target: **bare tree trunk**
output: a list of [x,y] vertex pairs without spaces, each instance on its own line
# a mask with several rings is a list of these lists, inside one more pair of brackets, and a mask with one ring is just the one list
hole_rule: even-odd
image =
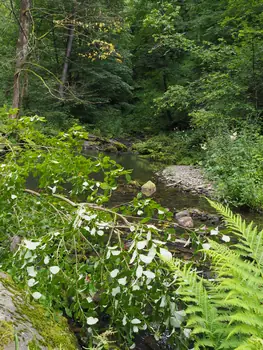
[[72,50],[73,42],[74,38],[74,34],[75,28],[74,24],[70,24],[68,28],[68,36],[66,52],[64,64],[62,74],[61,81],[59,89],[60,98],[63,99],[64,99],[64,90],[65,84],[67,80],[68,70],[69,66],[69,62]]
[[[29,50],[29,45],[30,23],[30,0],[20,0],[20,7],[19,30],[19,34],[17,43],[16,56],[16,62],[14,78],[13,94],[13,98],[12,109],[19,109],[21,101],[21,76],[22,70],[26,62]],[[9,116],[14,119],[18,117],[18,112],[14,113]]]

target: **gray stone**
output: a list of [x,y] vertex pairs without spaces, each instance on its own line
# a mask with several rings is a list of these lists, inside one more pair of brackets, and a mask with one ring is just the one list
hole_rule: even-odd
[[191,217],[189,216],[183,216],[185,217],[180,217],[182,218],[178,219],[178,224],[183,227],[188,228],[192,228],[194,227],[194,223]]
[[189,217],[190,215],[189,211],[188,210],[185,210],[181,211],[177,213],[176,213],[175,217],[178,221],[180,218],[186,217]]

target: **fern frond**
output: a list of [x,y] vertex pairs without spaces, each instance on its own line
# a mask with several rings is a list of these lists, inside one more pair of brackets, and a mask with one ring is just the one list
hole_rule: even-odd
[[[251,257],[257,262],[257,264],[263,267],[263,229],[259,233],[256,227],[252,221],[248,226],[245,221],[240,216],[235,214],[228,208],[219,203],[216,203],[210,200],[208,200],[211,206],[217,210],[225,219],[228,227],[231,229],[234,234],[241,238],[241,243],[243,243],[244,249],[244,253],[250,253]],[[242,246],[239,241],[238,248],[242,250]]]
[[263,339],[261,338],[255,337],[251,337],[251,338],[242,343],[241,345],[236,348],[236,350],[262,350],[263,348]]

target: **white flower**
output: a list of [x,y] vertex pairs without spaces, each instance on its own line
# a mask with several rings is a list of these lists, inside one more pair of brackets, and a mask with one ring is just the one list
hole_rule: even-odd
[[25,238],[24,243],[27,249],[31,250],[35,250],[40,244],[40,242],[35,242],[28,240],[27,241]]
[[88,317],[87,320],[87,324],[89,325],[93,325],[97,323],[99,321],[98,318],[90,317]]
[[131,319],[131,324],[136,325],[141,324],[141,321],[139,319],[135,318],[132,320]]
[[98,230],[97,233],[99,236],[103,236],[104,235],[104,231],[102,230]]
[[93,237],[96,233],[96,228],[95,230],[94,226],[90,232],[90,233]]
[[28,250],[27,250],[25,255],[24,256],[25,259],[30,259],[32,256],[32,252]]
[[55,275],[56,274],[60,271],[60,268],[57,266],[51,266],[49,269],[51,273]]
[[230,138],[233,142],[234,141],[237,139],[237,132],[234,132],[231,136],[230,134]]
[[120,291],[121,291],[119,286],[117,287],[112,289],[112,294],[111,292],[112,296],[116,297],[115,296],[120,293]]
[[160,249],[160,256],[161,256],[163,260],[167,261],[171,261],[172,259],[172,255],[168,250],[161,248]]
[[16,195],[12,194],[11,197],[11,199],[16,199],[18,197]]
[[144,249],[146,246],[148,242],[146,241],[148,240],[143,240],[145,241],[141,241],[137,242],[137,248],[140,250]]
[[44,264],[48,265],[46,264],[48,264],[50,260],[49,256],[46,256],[44,259]]
[[191,333],[191,329],[185,328],[183,331],[185,337],[188,338],[189,338]]
[[52,194],[55,194],[57,189],[57,187],[55,186],[53,187],[49,187],[50,190],[51,188]]
[[133,292],[134,291],[140,290],[140,287],[138,285],[134,285],[132,288]]
[[131,232],[134,232],[135,231],[135,227],[133,226],[131,226],[130,229]]
[[142,276],[143,270],[142,266],[140,265],[139,265],[136,271],[136,277],[139,278]]
[[111,271],[110,275],[113,279],[114,278],[118,275],[119,271],[118,269],[113,269],[115,270]]
[[137,213],[137,215],[141,216],[143,213],[143,211],[142,210],[138,210]]
[[127,281],[127,277],[125,276],[124,278],[118,279],[118,283],[121,285],[126,285]]
[[34,268],[34,266],[29,266],[31,267],[27,267],[27,271],[28,275],[32,277],[36,277],[37,273]]
[[153,239],[152,242],[153,242],[160,245],[164,245],[167,243],[159,240]]
[[133,331],[134,333],[138,333],[139,329],[137,326],[133,326]]
[[88,182],[85,181],[83,184],[83,187],[87,187],[89,185]]
[[144,271],[143,274],[149,279],[154,279],[155,278],[155,274],[152,272],[148,270],[146,271]]
[[127,319],[126,314],[123,318],[122,323],[124,327],[127,323]]
[[203,249],[205,250],[209,250],[211,247],[212,246],[208,243],[206,243],[202,245]]
[[215,229],[210,231],[210,235],[218,235],[219,231],[218,227],[216,228]]
[[42,297],[42,294],[38,292],[34,292],[32,295],[34,299],[38,300],[39,299]]
[[146,264],[148,264],[152,262],[153,258],[154,257],[143,255],[144,254],[140,254],[140,256],[139,256],[141,261],[145,263]]
[[114,250],[110,252],[112,253],[111,254],[114,256],[117,256],[122,252],[118,250]]
[[137,256],[137,252],[138,251],[134,250],[132,257],[129,263],[130,264],[132,264],[135,260]]
[[230,237],[225,235],[223,235],[221,239],[222,239],[222,241],[226,242],[230,242]]
[[37,285],[37,283],[34,278],[30,278],[32,279],[29,279],[27,283],[29,287],[31,287],[35,285],[36,283]]
[[88,297],[87,298],[88,303],[94,302],[93,301],[93,300],[90,296]]
[[160,210],[158,210],[158,214],[160,215],[164,214],[164,211]]

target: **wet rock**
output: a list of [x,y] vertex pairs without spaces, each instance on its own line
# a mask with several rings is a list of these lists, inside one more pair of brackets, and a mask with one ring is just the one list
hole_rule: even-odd
[[183,227],[188,228],[192,228],[194,227],[194,223],[192,218],[189,216],[185,216],[178,219],[178,224]]
[[182,211],[181,211],[177,213],[176,212],[175,218],[178,220],[184,217],[189,217],[190,215],[190,214],[188,210],[184,210]]
[[15,343],[14,336],[16,333],[19,350],[27,350],[31,348],[42,350],[47,349],[61,349],[74,350],[78,349],[76,340],[69,330],[66,320],[57,316],[58,321],[54,321],[52,317],[47,317],[47,311],[41,306],[33,302],[29,303],[24,291],[19,290],[9,276],[0,272],[0,348],[4,350],[13,350],[17,348]]
[[200,221],[206,222],[212,225],[216,225],[220,223],[220,217],[214,214],[212,214],[202,211],[198,210],[200,209],[189,209],[190,216],[194,219],[196,219]]
[[141,188],[141,192],[148,197],[155,193],[156,191],[156,186],[152,181],[148,181],[148,182],[144,184]]

